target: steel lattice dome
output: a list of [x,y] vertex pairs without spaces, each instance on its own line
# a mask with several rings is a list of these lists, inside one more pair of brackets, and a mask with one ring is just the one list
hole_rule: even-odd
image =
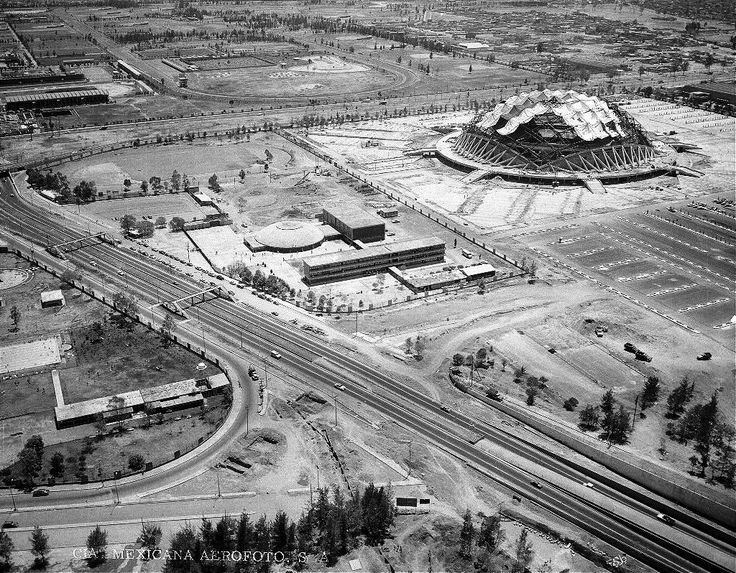
[[597,97],[579,93],[575,91],[545,90],[519,94],[497,105],[494,109],[476,117],[447,146],[454,163],[467,163],[472,167],[542,174],[576,174],[587,173],[597,177],[652,169],[655,156],[654,149],[639,125],[625,112]]

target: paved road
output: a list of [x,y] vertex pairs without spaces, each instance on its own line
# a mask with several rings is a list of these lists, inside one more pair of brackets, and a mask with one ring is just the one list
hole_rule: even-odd
[[[328,388],[339,382],[347,386],[345,394],[390,417],[461,459],[471,464],[530,501],[619,548],[626,553],[660,569],[679,571],[727,570],[730,556],[710,543],[696,539],[685,529],[664,527],[652,518],[653,511],[613,502],[588,499],[574,488],[563,488],[549,480],[541,490],[529,484],[532,476],[512,466],[504,464],[468,441],[468,429],[473,420],[447,415],[438,404],[392,380],[360,361],[330,347],[322,341],[294,330],[271,316],[221,300],[199,304],[202,323],[218,333],[223,345],[228,342],[237,347],[241,335],[256,354],[266,355],[275,346],[284,356],[278,366],[299,374]],[[171,271],[143,257],[102,244],[69,255],[73,261],[95,259],[101,272],[113,272],[124,262],[129,274],[130,288],[143,300],[152,300],[154,287],[163,296],[178,297],[201,290],[202,286],[182,276],[177,285],[171,285]],[[9,181],[4,179],[0,192],[0,203],[3,208],[0,221],[6,229],[18,231],[23,220],[23,233],[42,245],[48,232],[53,241],[82,236],[79,232],[66,229],[45,214],[32,212],[27,204],[9,196]],[[127,497],[171,479],[163,468],[162,473],[120,486],[120,497]],[[53,491],[53,504],[67,504],[79,499],[79,491]],[[101,490],[92,494],[88,491],[81,493],[87,500],[91,494],[103,499],[111,494]],[[40,505],[39,498],[23,499],[23,505]],[[525,455],[538,459],[544,456],[538,451],[526,450]]]

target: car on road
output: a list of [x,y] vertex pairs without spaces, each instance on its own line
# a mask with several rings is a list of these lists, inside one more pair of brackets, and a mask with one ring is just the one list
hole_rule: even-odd
[[338,383],[336,383],[335,382],[334,387],[342,391],[344,391],[346,390],[346,386],[342,384]]
[[281,359],[281,354],[274,350],[271,351],[271,356],[276,359]]
[[583,482],[583,485],[588,488],[594,488],[594,484],[591,482]]
[[447,406],[443,405],[442,404],[441,409],[442,411],[446,412],[450,412],[449,408]]
[[88,264],[92,267],[97,267],[97,263],[94,261],[88,261],[90,262]]
[[118,270],[117,273],[118,275],[122,276],[124,275],[124,271],[122,270]]
[[42,497],[49,496],[50,492],[49,489],[45,488],[39,488],[41,489],[37,489],[32,492],[32,497]]
[[538,489],[542,489],[544,487],[537,481],[532,481],[531,484],[532,485]]
[[6,529],[15,528],[19,527],[17,522],[8,520],[3,523],[1,528],[0,529]]
[[675,520],[671,517],[662,513],[658,513],[656,517],[657,517],[657,519],[671,526],[675,524]]

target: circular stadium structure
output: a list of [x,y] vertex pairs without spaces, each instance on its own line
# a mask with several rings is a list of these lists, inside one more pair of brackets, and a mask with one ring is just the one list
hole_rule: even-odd
[[638,123],[625,112],[599,98],[572,91],[544,90],[516,95],[499,104],[491,111],[478,116],[460,131],[445,136],[437,145],[437,155],[445,162],[459,169],[476,172],[476,179],[497,175],[514,179],[561,183],[593,179],[608,181],[635,179],[657,174],[666,170],[658,159],[656,151]]
[[324,241],[324,235],[320,228],[313,224],[305,222],[288,220],[274,223],[262,229],[253,235],[246,238],[246,242],[253,251],[267,250],[275,252],[298,252],[314,249]]

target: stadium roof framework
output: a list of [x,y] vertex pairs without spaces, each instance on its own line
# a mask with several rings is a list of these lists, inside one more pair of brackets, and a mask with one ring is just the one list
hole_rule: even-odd
[[516,95],[496,105],[494,109],[477,117],[462,129],[446,136],[437,145],[437,154],[443,161],[465,171],[474,171],[486,177],[500,176],[524,180],[549,181],[576,181],[589,179],[618,180],[640,178],[661,173],[667,170],[644,132],[634,119],[618,107],[599,98],[569,90],[544,90]]

